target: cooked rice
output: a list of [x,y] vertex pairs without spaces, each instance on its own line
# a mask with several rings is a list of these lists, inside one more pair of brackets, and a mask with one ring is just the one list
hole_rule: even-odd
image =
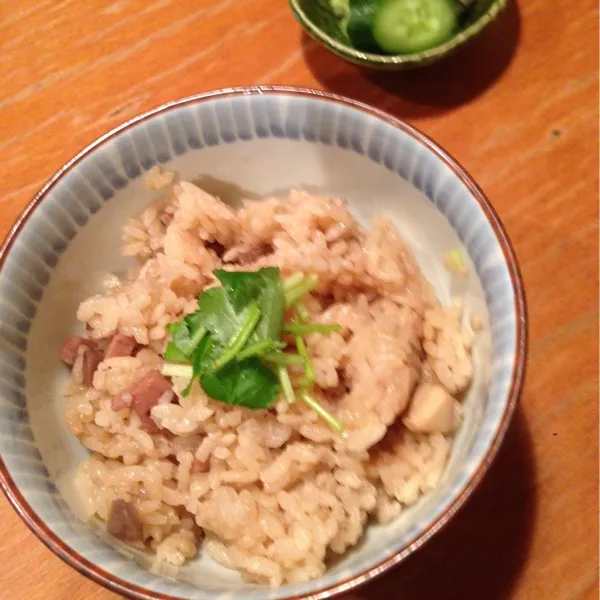
[[[125,282],[107,276],[105,292],[82,302],[77,314],[93,339],[104,339],[120,331],[148,348],[129,358],[108,358],[100,364],[90,389],[81,386],[81,356],[75,364],[66,397],[65,422],[93,454],[80,468],[91,513],[105,520],[114,498],[134,502],[143,523],[146,546],[156,552],[157,560],[179,566],[197,554],[197,526],[205,531],[204,547],[218,563],[241,572],[245,579],[274,586],[309,580],[323,574],[330,554],[341,554],[359,541],[369,520],[387,523],[437,485],[449,453],[452,435],[411,432],[401,420],[418,382],[439,382],[456,398],[472,383],[471,338],[462,331],[460,308],[441,308],[410,252],[388,220],[377,216],[370,231],[361,230],[342,201],[292,190],[286,203],[270,197],[262,202],[248,201],[238,212],[188,182],[175,182],[172,175],[153,171],[149,184],[156,189],[166,187],[165,196],[125,224],[123,254],[139,260]],[[180,395],[187,382],[174,378],[174,394],[166,394],[151,413],[160,433],[146,433],[136,412],[127,408],[115,413],[110,400],[160,363],[168,335],[166,326],[196,309],[196,296],[215,281],[211,271],[218,267],[250,271],[266,265],[277,265],[285,275],[298,271],[319,275],[319,286],[306,303],[314,321],[341,323],[341,333],[307,336],[316,376],[315,397],[343,422],[347,434],[341,437],[305,405],[278,400],[274,410],[252,410],[211,400],[196,383],[188,397]]]

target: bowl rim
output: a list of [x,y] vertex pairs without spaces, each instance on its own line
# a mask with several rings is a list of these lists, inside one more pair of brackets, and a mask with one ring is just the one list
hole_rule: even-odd
[[[99,137],[59,168],[28,204],[16,220],[0,247],[0,272],[3,268],[14,243],[35,210],[63,177],[85,158],[108,141],[140,123],[183,106],[196,104],[208,100],[253,95],[283,95],[325,100],[368,114],[401,130],[437,156],[467,188],[479,204],[492,228],[501,249],[515,294],[516,344],[515,364],[504,410],[491,443],[472,476],[456,493],[453,502],[438,518],[395,553],[377,564],[362,570],[343,580],[318,590],[287,596],[283,600],[323,600],[348,591],[371,580],[399,563],[425,543],[445,526],[464,504],[479,484],[492,463],[504,438],[517,404],[525,378],[528,340],[527,313],[524,286],[516,255],[503,225],[487,197],[465,169],[452,157],[427,136],[411,125],[376,108],[349,98],[318,90],[287,86],[247,86],[227,88],[200,93],[169,102],[134,117]],[[134,600],[181,600],[181,597],[149,590],[124,580],[86,559],[54,533],[37,514],[17,487],[0,454],[0,486],[13,508],[33,533],[56,555],[80,573],[108,589]]]
[[300,0],[289,0],[289,4],[297,20],[305,31],[315,40],[323,44],[335,54],[356,64],[377,67],[411,66],[415,67],[421,64],[428,64],[461,46],[477,35],[499,15],[507,6],[509,0],[493,0],[487,10],[479,16],[477,20],[445,42],[432,48],[409,54],[400,54],[388,55],[362,51],[343,43],[326,33],[309,18],[301,5]]

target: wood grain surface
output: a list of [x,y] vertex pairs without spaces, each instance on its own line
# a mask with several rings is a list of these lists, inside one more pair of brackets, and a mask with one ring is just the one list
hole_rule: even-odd
[[[484,35],[462,53],[428,69],[401,74],[365,72],[342,62],[302,34],[285,0],[20,0],[0,3],[0,236],[4,236],[26,203],[54,171],[96,137],[142,111],[173,99],[211,89],[248,84],[284,84],[325,89],[362,100],[404,119],[432,136],[468,169],[493,201],[514,243],[525,281],[530,317],[530,349],[527,382],[518,412],[497,461],[468,505],[443,532],[396,569],[367,586],[344,596],[344,600],[381,598],[483,600],[591,600],[598,597],[598,14],[597,1],[559,2],[519,0]],[[49,552],[28,530],[2,496],[0,500],[0,600],[113,600],[117,597],[78,574]]]

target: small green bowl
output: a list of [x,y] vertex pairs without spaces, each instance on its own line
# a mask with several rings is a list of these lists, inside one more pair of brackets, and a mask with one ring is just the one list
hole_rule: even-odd
[[352,63],[372,68],[394,70],[408,69],[428,65],[441,59],[463,46],[487,27],[506,6],[508,0],[475,0],[469,19],[464,25],[450,40],[434,48],[411,54],[385,55],[360,51],[353,48],[346,34],[340,27],[338,19],[332,11],[329,0],[290,0],[291,9],[305,31],[313,38],[335,54]]

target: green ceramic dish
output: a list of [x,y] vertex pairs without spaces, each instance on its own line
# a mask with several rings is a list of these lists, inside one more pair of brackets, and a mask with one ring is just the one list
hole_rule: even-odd
[[381,69],[399,70],[423,66],[437,61],[461,47],[485,29],[506,6],[508,0],[476,0],[469,19],[458,33],[448,41],[433,48],[412,54],[392,55],[385,55],[359,51],[352,47],[346,34],[341,29],[337,18],[331,9],[329,0],[290,0],[291,7],[297,19],[308,34],[335,54],[350,62],[364,66]]

